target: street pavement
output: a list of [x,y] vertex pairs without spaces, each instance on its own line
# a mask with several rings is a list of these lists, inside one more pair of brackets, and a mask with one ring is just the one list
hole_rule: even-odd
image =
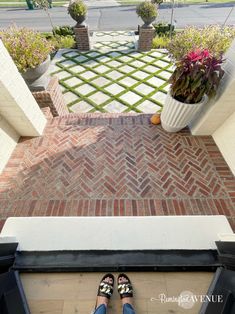
[[[95,31],[100,30],[132,30],[136,29],[138,24],[142,24],[141,19],[138,18],[135,12],[135,6],[117,6],[115,0],[109,1],[103,0],[101,1],[90,2],[88,13],[88,18],[87,22],[91,30]],[[208,5],[182,5],[175,8],[174,13],[174,19],[177,28],[183,28],[188,25],[193,25],[200,26],[212,24],[223,24],[234,4],[218,4],[208,3]],[[0,10],[0,28],[6,27],[13,23],[22,26],[30,27],[40,31],[50,31],[51,27],[46,13],[42,10],[34,10],[32,11],[20,8],[4,8]],[[67,7],[54,7],[50,12],[54,25],[74,25],[75,23],[67,13]],[[171,10],[170,5],[163,5],[159,11],[158,21],[170,22]],[[230,25],[235,25],[235,8],[226,23]]]

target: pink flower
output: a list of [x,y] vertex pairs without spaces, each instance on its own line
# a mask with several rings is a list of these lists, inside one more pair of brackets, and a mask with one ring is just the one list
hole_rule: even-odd
[[190,62],[194,62],[210,57],[210,54],[208,50],[206,49],[202,50],[200,49],[196,49],[196,50],[189,52],[186,57]]

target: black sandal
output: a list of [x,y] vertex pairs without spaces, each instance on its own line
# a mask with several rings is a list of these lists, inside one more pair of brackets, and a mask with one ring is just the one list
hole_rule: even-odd
[[[118,277],[118,291],[121,299],[128,297],[133,297],[133,288],[130,280],[127,275],[123,274],[120,274]],[[128,281],[124,283],[119,283],[119,281],[120,277],[123,277]]]
[[[109,297],[111,297],[113,293],[114,281],[114,276],[111,274],[106,274],[102,279],[99,285],[97,296],[100,296],[105,297],[109,299],[111,298]],[[104,281],[107,277],[108,277],[112,278],[113,282],[113,284],[110,284]]]

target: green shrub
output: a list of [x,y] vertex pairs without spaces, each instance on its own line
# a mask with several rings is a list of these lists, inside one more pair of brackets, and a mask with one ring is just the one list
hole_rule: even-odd
[[74,37],[69,35],[67,36],[59,36],[61,37],[57,36],[56,38],[58,43],[57,47],[58,49],[67,48],[76,48],[76,42]]
[[235,27],[226,27],[222,29],[220,26],[214,25],[216,26],[208,26],[200,29],[192,26],[187,28],[181,32],[176,34],[169,44],[168,49],[173,58],[177,60],[181,59],[185,55],[189,52],[193,50],[198,48],[203,49],[208,49],[214,56],[218,57],[223,54],[229,47],[232,41],[235,37]]
[[156,6],[152,3],[148,1],[144,1],[137,6],[136,11],[137,15],[142,18],[147,19],[151,19],[157,17],[157,11]]
[[151,2],[159,6],[161,6],[159,5],[163,3],[163,0],[151,0]]
[[60,26],[54,27],[52,31],[54,35],[65,36],[74,36],[74,32],[73,27],[65,25],[66,26]]
[[0,30],[0,37],[20,72],[25,72],[29,68],[34,68],[46,60],[47,56],[52,52],[53,46],[51,42],[46,40],[40,33],[30,29],[24,28],[19,28],[15,26],[12,26],[4,30]]
[[71,35],[65,36],[53,35],[51,32],[49,36],[47,33],[44,33],[44,37],[45,35],[47,39],[52,44],[54,48],[54,52],[58,51],[57,50],[65,48],[70,49],[76,48],[76,42],[74,36],[69,36]]
[[69,4],[68,11],[72,18],[86,15],[87,11],[87,7],[82,0],[76,0],[74,1]]
[[175,33],[174,31],[175,27],[174,25],[163,23],[158,23],[153,25],[155,29],[156,35],[161,36],[169,35],[167,36],[169,36],[171,30],[173,34],[174,33]]
[[167,48],[170,41],[170,38],[167,36],[157,36],[153,39],[152,48],[155,49],[160,49]]

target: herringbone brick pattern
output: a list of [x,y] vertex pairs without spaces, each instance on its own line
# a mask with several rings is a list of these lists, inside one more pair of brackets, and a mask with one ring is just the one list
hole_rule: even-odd
[[142,115],[86,114],[80,115],[71,114],[65,117],[57,118],[50,121],[42,137],[33,139],[23,138],[15,150],[8,164],[0,178],[0,213],[2,221],[9,216],[76,215],[167,215],[225,214],[234,225],[235,211],[235,182],[234,178],[211,137],[192,137],[187,129],[175,135],[167,133],[159,126],[150,125],[148,115]]

